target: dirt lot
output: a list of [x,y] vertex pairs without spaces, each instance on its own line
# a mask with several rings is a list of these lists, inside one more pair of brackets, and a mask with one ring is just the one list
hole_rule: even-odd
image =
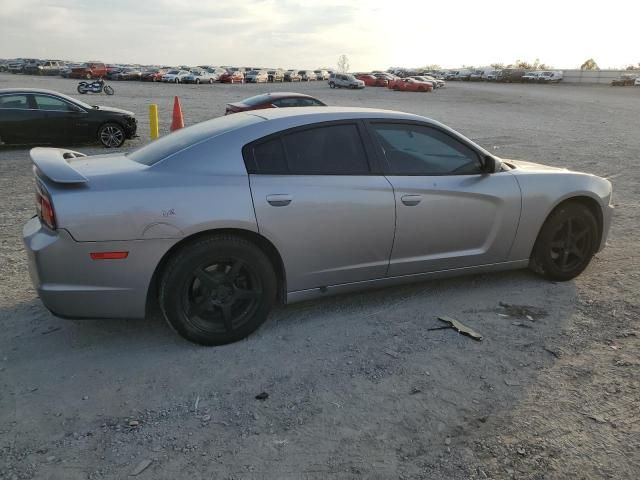
[[[167,131],[173,95],[180,95],[187,125],[221,114],[225,103],[264,91],[288,88],[316,95],[330,104],[390,108],[426,115],[450,125],[505,158],[520,158],[592,172],[613,180],[616,211],[608,245],[585,273],[573,282],[552,284],[526,271],[468,277],[340,297],[280,309],[248,340],[220,348],[199,348],[178,338],[157,317],[141,321],[68,321],[53,317],[41,305],[29,283],[20,227],[34,212],[32,179],[27,149],[0,150],[0,479],[77,479],[124,478],[147,465],[138,478],[240,479],[401,478],[458,479],[481,478],[640,478],[640,252],[639,88],[528,85],[454,84],[431,94],[402,93],[372,88],[361,91],[332,90],[320,82],[293,86],[219,85],[186,86],[114,82],[115,97],[96,96],[89,101],[130,109],[140,117],[140,139],[125,145],[128,149],[144,142],[148,135],[147,104],[160,104],[163,131]],[[76,81],[0,75],[0,87],[23,86],[49,88],[73,95]],[[449,330],[432,330],[441,314],[453,316],[485,335],[480,343]],[[81,152],[102,152],[100,148],[76,146]],[[254,399],[262,391],[270,395],[265,401]]]

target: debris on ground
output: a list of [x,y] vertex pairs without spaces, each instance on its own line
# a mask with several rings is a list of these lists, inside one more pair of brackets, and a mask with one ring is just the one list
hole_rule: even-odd
[[265,392],[263,392],[255,396],[255,399],[264,401],[265,400],[269,397],[269,394]]
[[152,464],[152,460],[148,459],[145,459],[141,461],[129,475],[130,476],[136,476],[143,472],[145,470]]
[[396,359],[397,359],[400,357],[399,353],[396,352],[391,350],[384,350],[384,353]]
[[529,329],[533,328],[532,326],[521,322],[512,322],[512,325],[524,328],[529,328]]
[[418,394],[416,393],[421,393],[422,391],[421,389],[417,387],[413,387],[410,392],[411,395]]
[[449,325],[445,327],[439,327],[428,329],[431,330],[446,329],[450,328],[456,330],[461,334],[466,335],[474,339],[474,340],[481,341],[483,337],[481,334],[468,327],[456,320],[450,317],[436,317],[441,321]]
[[511,304],[503,302],[499,302],[499,306],[502,308],[503,312],[512,317],[524,318],[530,321],[534,321],[544,317],[548,316],[548,312],[544,309],[538,307],[527,305]]

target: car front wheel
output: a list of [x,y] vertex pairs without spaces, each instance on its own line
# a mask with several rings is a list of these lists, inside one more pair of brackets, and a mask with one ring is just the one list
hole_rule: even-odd
[[124,144],[126,137],[123,127],[116,123],[106,123],[99,128],[98,133],[98,140],[105,148],[119,148]]
[[186,246],[169,261],[161,281],[159,292],[159,303],[166,320],[185,339],[203,345],[220,345],[234,342],[246,337],[256,330],[266,319],[276,297],[276,276],[269,258],[254,244],[242,238],[230,235],[213,235]]
[[560,206],[553,211],[544,224],[537,238],[531,260],[532,268],[551,280],[562,281],[570,280],[584,271],[590,262],[598,247],[598,224],[592,212],[584,205],[577,203],[567,203]]

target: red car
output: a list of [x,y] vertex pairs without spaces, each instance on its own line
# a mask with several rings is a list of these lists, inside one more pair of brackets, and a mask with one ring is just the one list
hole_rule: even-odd
[[244,83],[244,73],[240,71],[231,72],[223,73],[219,78],[220,83]]
[[88,62],[77,68],[73,68],[70,74],[70,78],[81,78],[88,79],[101,78],[106,77],[107,73],[107,68],[105,64],[100,62]]
[[168,69],[161,69],[149,70],[142,73],[141,78],[142,81],[161,82],[162,80],[162,76],[168,72]]
[[371,74],[360,74],[355,76],[356,79],[361,80],[365,83],[365,86],[384,87],[388,86],[388,80],[383,78],[379,78]]
[[393,90],[398,91],[430,92],[433,90],[433,85],[430,83],[419,81],[413,78],[403,78],[395,81],[393,86]]
[[326,106],[326,104],[315,98],[305,94],[285,92],[275,92],[271,93],[262,94],[251,97],[239,102],[227,104],[226,108],[225,115],[246,111],[253,110],[272,108],[301,107],[310,106]]

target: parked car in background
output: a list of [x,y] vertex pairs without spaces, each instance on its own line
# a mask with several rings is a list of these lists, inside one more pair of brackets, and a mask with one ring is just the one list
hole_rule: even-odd
[[316,75],[313,71],[309,70],[301,70],[297,72],[301,76],[301,81],[312,81],[317,80],[317,76]]
[[429,82],[418,80],[414,77],[407,77],[399,80],[395,82],[393,86],[393,90],[398,91],[425,92],[429,92],[433,91],[433,84]]
[[315,75],[317,80],[328,80],[330,75],[330,72],[326,70],[314,70]]
[[219,78],[220,83],[244,83],[245,79],[244,73],[240,70],[233,70],[222,74]]
[[132,67],[125,67],[116,73],[112,75],[112,79],[117,81],[130,80],[140,80],[142,75],[142,71],[140,69]]
[[444,87],[445,83],[446,82],[442,80],[438,80],[430,76],[422,75],[421,76],[417,76],[409,77],[414,79],[420,82],[425,82],[431,84],[434,90],[438,88]]
[[323,102],[311,96],[299,93],[283,92],[275,92],[271,93],[257,95],[238,102],[230,103],[226,105],[225,115],[252,110],[257,110],[271,108],[303,107],[316,106],[327,106]]
[[634,81],[634,86],[640,86],[640,77],[636,77],[636,79]]
[[219,76],[217,74],[204,70],[192,70],[189,74],[181,78],[181,83],[192,84],[201,84],[203,83],[212,84],[218,81]]
[[371,74],[355,74],[355,78],[364,82],[366,86],[379,87],[386,87],[389,81],[384,78],[380,78],[375,76]]
[[159,82],[162,81],[162,76],[166,74],[170,70],[166,68],[153,68],[142,72],[141,79],[143,81]]
[[292,82],[301,81],[301,77],[296,70],[287,70],[284,74],[284,81],[287,82]]
[[269,76],[266,70],[252,70],[245,74],[245,83],[267,83],[269,80]]
[[487,68],[480,68],[472,71],[469,77],[470,82],[471,81],[482,81],[486,80],[486,77],[494,70]]
[[538,81],[542,83],[557,83],[563,80],[563,71],[543,71],[538,78]]
[[538,82],[542,72],[538,71],[534,71],[532,72],[526,72],[522,77],[522,82],[529,83],[536,83]]
[[105,64],[101,62],[88,62],[78,67],[72,69],[70,75],[71,78],[76,78],[93,79],[102,78],[106,77],[107,73],[107,69]]
[[60,145],[67,142],[100,142],[106,147],[120,147],[126,139],[132,138],[136,135],[137,123],[135,116],[132,112],[110,107],[92,106],[68,96],[50,90],[30,89],[0,89],[0,138],[4,144],[51,144]]
[[[273,306],[401,283],[475,273],[530,268],[550,281],[569,281],[582,273],[606,243],[613,211],[611,183],[604,178],[528,162],[501,159],[443,124],[412,114],[371,109],[322,107],[297,109],[273,109],[221,117],[179,130],[131,152],[89,157],[67,149],[32,149],[36,190],[36,213],[22,229],[32,283],[40,299],[55,315],[76,318],[142,318],[158,309],[176,332],[193,343],[218,345],[242,340],[262,325]],[[166,207],[177,213],[167,218]]]
[[637,77],[636,74],[622,74],[619,78],[612,80],[611,85],[614,86],[633,86]]
[[492,70],[486,75],[485,80],[488,81],[496,81],[498,77],[500,74],[501,70]]
[[52,76],[59,75],[62,68],[64,64],[60,61],[56,60],[45,60],[40,63],[37,68],[37,74],[41,75]]
[[16,74],[23,73],[23,69],[25,65],[29,59],[16,59],[14,60],[9,62],[7,66],[7,71],[13,74]]
[[365,82],[356,78],[352,74],[331,73],[327,84],[332,88],[339,88],[360,89],[365,88]]
[[511,69],[504,69],[499,71],[499,73],[496,79],[497,82],[508,83],[522,83],[522,78],[525,74],[525,70]]
[[275,70],[271,70],[267,71],[268,78],[268,82],[275,83],[280,82],[284,82],[285,73],[283,69],[273,69]]
[[190,72],[186,70],[172,69],[161,77],[163,83],[181,83],[182,79],[190,74]]

